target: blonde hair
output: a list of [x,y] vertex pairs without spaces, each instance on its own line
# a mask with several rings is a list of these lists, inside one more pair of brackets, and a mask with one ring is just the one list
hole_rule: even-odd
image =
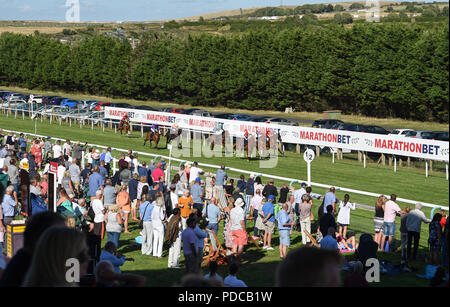
[[113,205],[109,206],[109,211],[115,213],[117,213],[118,212],[120,208],[119,205],[115,204],[117,205]]
[[383,205],[385,204],[385,197],[384,195],[380,195],[377,200],[376,204],[376,208],[378,209]]
[[66,271],[67,273],[66,261],[71,258],[79,259],[80,263],[88,260],[87,256],[83,257],[82,254],[88,249],[85,236],[83,233],[75,229],[63,227],[52,227],[46,230],[36,244],[36,248],[29,270],[24,279],[23,286],[28,287],[77,286],[77,283],[71,283],[66,280]]

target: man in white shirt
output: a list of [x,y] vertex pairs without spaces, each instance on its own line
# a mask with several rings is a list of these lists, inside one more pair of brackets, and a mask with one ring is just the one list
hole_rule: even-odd
[[60,185],[62,184],[62,180],[64,176],[64,174],[66,170],[65,165],[64,167],[64,162],[60,162],[58,166],[57,173],[57,181],[58,185]]
[[241,280],[240,280],[236,277],[238,270],[239,269],[237,264],[236,263],[232,263],[229,268],[229,274],[224,280],[224,286],[227,287],[247,287],[247,285]]
[[72,147],[70,142],[71,141],[67,139],[63,146],[63,154],[66,155],[71,156]]
[[62,152],[62,147],[60,146],[60,142],[61,141],[57,140],[55,145],[53,147],[53,157],[54,159],[58,159],[61,156]]
[[96,190],[96,196],[92,198],[91,205],[92,209],[94,213],[94,224],[93,233],[95,236],[95,259],[99,259],[101,251],[101,240],[103,239],[105,231],[104,222],[104,215],[106,211],[101,200],[102,196],[102,190]]
[[20,160],[19,167],[20,165],[20,169],[26,169],[24,170],[29,171],[29,166],[28,153],[24,153],[23,156],[22,160]]
[[190,174],[189,176],[190,180],[189,185],[191,188],[192,186],[195,182],[195,179],[200,176],[198,175],[204,174],[204,170],[200,168],[198,168],[198,163],[196,162],[194,162],[192,167],[190,169]]
[[105,167],[107,170],[109,175],[110,172],[110,169],[111,163],[113,159],[112,155],[111,154],[111,147],[109,147],[108,146],[107,151],[105,155]]
[[232,222],[231,228],[233,240],[233,248],[232,250],[236,258],[236,262],[239,263],[241,254],[243,253],[244,247],[247,243],[248,235],[246,231],[245,222],[245,213],[242,207],[244,206],[244,202],[242,198],[238,198],[234,203],[235,207],[230,211],[230,218]]
[[[412,210],[408,215],[406,219],[407,237],[407,255],[408,261],[416,260],[417,253],[419,244],[421,230],[421,226],[422,222],[429,223],[433,220],[426,218],[425,214],[421,211],[422,207],[422,203],[417,203],[415,206],[415,210]],[[413,252],[411,252],[411,249],[413,242],[414,239],[414,245]]]

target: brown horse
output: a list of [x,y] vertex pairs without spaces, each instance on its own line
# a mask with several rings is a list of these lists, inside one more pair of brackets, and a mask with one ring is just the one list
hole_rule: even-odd
[[150,148],[152,145],[152,140],[155,144],[155,149],[156,147],[157,149],[161,134],[159,130],[154,133],[151,132],[153,131],[148,131],[144,142],[144,146],[145,146],[147,141],[151,142],[150,143]]
[[[177,132],[178,133],[173,134],[169,131],[171,131],[171,129],[168,129],[165,135],[166,139],[166,149],[167,147],[167,146],[171,141],[175,139],[182,134],[182,129],[178,129]],[[181,144],[181,142],[180,141],[179,148]]]
[[267,138],[266,139],[266,150],[268,150],[272,147],[273,148],[275,147],[276,149],[274,153],[275,154],[277,150],[284,158],[284,146],[282,142],[280,134],[275,135],[277,136],[272,135],[271,137]]
[[[215,141],[217,137],[217,135],[211,135],[210,140],[211,140],[210,149],[213,150],[215,145]],[[224,130],[221,135],[221,137],[222,139],[220,144],[225,145],[226,134]]]
[[240,139],[234,146],[235,151],[237,149],[241,150],[243,148],[244,151],[246,155],[246,158],[249,162],[255,150],[256,150],[257,153],[257,143],[258,145],[256,138],[252,136],[253,137],[249,137],[247,141],[245,143],[244,139]]
[[121,121],[119,125],[118,131],[119,130],[122,136],[122,131],[123,131],[128,135],[130,131],[130,124],[126,121]]

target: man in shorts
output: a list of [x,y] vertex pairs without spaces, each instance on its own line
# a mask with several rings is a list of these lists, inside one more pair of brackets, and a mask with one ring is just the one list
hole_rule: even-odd
[[295,224],[295,222],[290,220],[290,219],[287,212],[288,208],[288,204],[283,202],[282,206],[282,210],[279,211],[276,217],[278,225],[280,241],[279,249],[280,253],[280,258],[283,259],[286,257],[287,251],[287,247],[290,246],[290,235],[292,231],[292,229]]
[[272,250],[273,250],[273,247],[271,247],[271,241],[272,235],[274,231],[275,220],[274,211],[274,207],[273,203],[275,200],[275,196],[273,195],[269,195],[268,198],[268,202],[266,202],[262,208],[262,209],[264,216],[263,222],[264,228],[264,244],[263,249]]
[[385,243],[386,237],[388,237],[389,251],[395,250],[392,248],[393,238],[395,234],[396,227],[395,222],[396,214],[400,213],[404,214],[406,212],[400,208],[395,201],[396,201],[396,194],[392,194],[389,201],[386,202],[385,207],[384,215],[383,234],[381,245],[382,250],[385,250]]
[[230,215],[232,224],[231,226],[233,241],[233,252],[236,258],[236,262],[239,262],[240,257],[243,252],[245,244],[247,246],[248,233],[247,235],[245,224],[245,213],[243,209],[244,203],[243,198],[239,198],[234,202],[235,207],[230,211]]

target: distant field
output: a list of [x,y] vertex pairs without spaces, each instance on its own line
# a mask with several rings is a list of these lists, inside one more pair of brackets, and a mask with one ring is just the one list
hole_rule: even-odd
[[[361,123],[371,125],[377,125],[393,129],[398,128],[407,128],[421,130],[448,131],[449,125],[436,122],[425,122],[405,120],[397,118],[377,118],[354,115],[341,115],[340,119],[346,122]],[[16,87],[5,87],[0,85],[0,90],[7,90],[27,93],[31,93],[45,95],[55,95],[82,100],[93,100],[117,102],[126,102],[135,105],[146,105],[158,108],[169,107],[180,107],[189,108],[194,106],[188,105],[181,105],[171,102],[145,101],[129,99],[113,98],[101,96],[89,95],[78,93],[70,93],[36,90],[32,90]],[[257,115],[269,115],[273,116],[299,119],[301,126],[312,126],[309,124],[301,123],[302,120],[311,120],[322,119],[324,115],[322,113],[310,112],[298,112],[287,114],[283,112],[261,110],[257,111],[253,111],[241,109],[230,109],[219,106],[217,107],[203,107],[195,106],[207,110],[214,112],[219,112],[242,113]]]

